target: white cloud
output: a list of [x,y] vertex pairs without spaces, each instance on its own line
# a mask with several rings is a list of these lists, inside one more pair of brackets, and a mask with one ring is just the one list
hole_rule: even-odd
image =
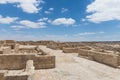
[[52,23],[54,25],[73,25],[76,21],[74,19],[70,18],[57,18],[59,19],[55,19]]
[[5,17],[4,17],[0,15],[0,23],[5,24],[9,24],[17,20],[19,18],[15,17],[7,17],[9,16]]
[[53,11],[55,9],[53,8],[49,8],[49,11]]
[[12,3],[17,3],[17,7],[22,8],[23,11],[29,13],[38,13],[39,10],[43,8],[38,8],[38,5],[44,2],[42,1],[44,0],[0,0],[0,4],[5,4],[9,3],[14,4]]
[[83,18],[83,19],[80,20],[83,22],[85,22],[87,20]]
[[42,18],[41,18],[37,21],[48,21],[48,18],[46,17]]
[[88,13],[92,13],[93,14],[89,15],[85,18],[89,19],[87,20],[95,23],[98,23],[111,20],[120,20],[120,0],[95,0],[94,2],[87,6],[87,11]]
[[101,31],[99,32],[85,32],[76,34],[75,36],[80,36],[91,35],[98,34],[102,34],[106,32]]
[[27,20],[21,20],[23,21],[18,21],[20,22],[16,25],[11,26],[11,27],[16,29],[27,28],[45,28],[46,27],[46,23],[41,21],[42,22],[34,22]]
[[43,13],[47,14],[51,14],[51,12],[50,11],[46,11]]
[[61,13],[64,13],[68,11],[68,9],[64,8],[62,8],[61,11]]
[[46,22],[51,23],[52,23],[52,19],[51,21],[50,19]]
[[43,12],[46,14],[51,14],[54,10],[54,8],[50,8],[46,11]]
[[94,32],[85,32],[81,33],[76,34],[78,35],[92,35],[97,33]]
[[29,27],[18,25],[14,25],[10,27],[13,28],[16,30],[18,30],[23,28],[27,28]]
[[34,22],[27,20],[22,20],[24,21],[20,21],[20,24],[29,28],[45,28],[46,26],[45,27],[46,23],[44,22]]

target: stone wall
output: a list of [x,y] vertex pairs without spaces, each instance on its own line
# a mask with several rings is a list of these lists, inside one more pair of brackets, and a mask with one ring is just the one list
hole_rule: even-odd
[[37,51],[36,50],[31,48],[32,49],[25,48],[21,48],[23,49],[19,49],[18,52],[19,53],[37,53]]
[[0,73],[0,80],[5,80],[4,73]]
[[[21,76],[7,76],[6,75],[5,80],[28,80],[28,76],[27,75],[23,75]],[[0,80],[1,80],[1,79],[0,78]]]
[[5,76],[5,73],[0,73],[0,80],[28,80],[28,75],[22,75],[16,76],[18,75],[14,76],[10,75],[12,76]]
[[15,47],[16,42],[13,40],[4,40],[3,46],[8,46],[12,49],[16,48]]
[[119,56],[115,54],[109,53],[95,52],[96,51],[84,50],[80,49],[78,50],[79,56],[83,56],[91,60],[93,60],[101,63],[106,64],[113,67],[118,67],[119,65]]
[[1,47],[0,50],[0,54],[10,54],[11,52],[11,51],[10,47]]
[[118,67],[120,70],[120,54],[118,60],[119,67]]
[[47,47],[55,50],[60,50],[61,48],[59,46],[55,45],[47,45]]
[[94,52],[87,50],[82,49],[78,49],[78,55],[88,59],[93,60],[93,57],[95,52]]
[[34,55],[0,55],[0,70],[17,70],[24,69],[26,64],[26,61],[34,57]]
[[26,45],[28,46],[23,45],[19,46],[18,45],[18,49],[16,45],[17,51],[16,49],[17,53],[37,53],[36,48],[37,50],[37,46],[30,46]]
[[65,48],[64,46],[63,51],[65,53],[78,53],[78,48]]
[[113,67],[118,67],[119,65],[118,61],[119,57],[119,56],[114,54],[100,53],[95,53],[97,54],[93,54],[95,55],[93,56],[95,61],[106,64]]
[[55,56],[45,56],[39,57],[41,56],[36,56],[34,59],[34,63],[35,69],[44,69],[55,68]]
[[43,56],[39,55],[41,56],[29,55],[0,55],[0,70],[16,70],[25,69],[27,60],[33,60],[34,61],[34,65],[36,69],[41,69],[45,68],[43,69],[54,68],[55,66],[55,58],[56,57],[52,56],[47,55],[49,56],[45,55]]

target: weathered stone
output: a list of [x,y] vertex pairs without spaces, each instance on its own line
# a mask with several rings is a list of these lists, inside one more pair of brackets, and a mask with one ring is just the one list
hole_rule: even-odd
[[107,53],[97,52],[95,51],[85,50],[80,49],[78,50],[79,56],[83,56],[91,60],[93,60],[101,63],[106,64],[113,67],[118,67],[119,66],[118,59],[119,61],[119,56],[115,54]]
[[1,47],[0,50],[0,54],[10,54],[11,52],[11,51],[10,47]]
[[21,76],[7,76],[6,75],[5,80],[28,80],[28,75],[21,75],[23,76],[19,75]]
[[20,54],[18,55],[0,55],[0,70],[7,70],[5,69],[10,70],[16,70],[25,69],[26,68],[26,64],[27,60],[33,60],[34,62],[35,69],[44,69],[55,68],[55,56],[48,56],[50,55],[46,56],[47,55],[43,56],[43,55],[36,56],[33,54],[29,55],[31,54],[24,55],[26,54],[22,55],[24,54]]
[[0,80],[5,80],[4,73],[0,73]]
[[63,51],[65,53],[78,53],[78,48],[65,48],[64,46]]
[[26,63],[26,68],[25,72],[26,72],[30,75],[34,74],[35,70],[34,72],[35,68],[34,65],[32,64],[34,64],[33,60],[28,60]]

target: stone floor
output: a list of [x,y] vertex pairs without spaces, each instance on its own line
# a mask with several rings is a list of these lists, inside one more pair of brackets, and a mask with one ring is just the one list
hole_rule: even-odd
[[62,51],[58,50],[53,50],[45,47],[45,46],[41,46],[39,47],[50,54],[55,55],[56,57],[56,68],[54,69],[42,70],[36,71],[37,80],[39,79],[40,80],[120,80],[120,69],[116,69],[105,65],[103,64],[98,63],[93,61],[87,60],[83,58],[77,57],[77,54],[64,54]]
[[[56,57],[56,68],[54,69],[43,69],[35,71],[36,72],[32,75],[28,77],[30,78],[27,80],[120,80],[120,69],[113,68],[105,65],[103,64],[102,64],[92,61],[82,58],[78,57],[77,54],[68,54],[68,53],[66,54],[64,53],[60,50],[54,50],[47,48],[44,46],[40,46],[40,48],[51,55],[55,55]],[[11,71],[8,73],[7,74],[7,75],[12,74],[20,74],[24,71],[21,70],[17,72]],[[26,74],[25,72],[24,74]]]

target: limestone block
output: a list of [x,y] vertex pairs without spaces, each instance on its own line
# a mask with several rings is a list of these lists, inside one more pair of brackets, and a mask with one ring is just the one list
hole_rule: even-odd
[[29,55],[0,55],[0,70],[19,70],[27,68],[26,67],[26,62],[29,60],[33,60],[34,62],[35,69],[46,69],[55,68],[55,56],[43,55],[36,56],[33,54]]
[[111,54],[103,53],[95,53],[97,54],[93,54],[95,55],[93,56],[95,61],[97,61],[101,63],[103,63],[109,65],[113,67],[118,67],[119,66],[119,62],[118,59],[119,61],[119,56],[115,54]]
[[11,52],[11,51],[10,47],[1,47],[0,50],[0,54],[10,54]]
[[46,69],[55,68],[55,56],[51,56],[43,55],[45,56],[40,57],[42,56],[36,56],[34,59],[34,63],[35,69]]
[[5,80],[28,80],[28,75],[24,75],[20,76],[7,76],[6,75]]
[[0,73],[0,80],[5,80],[4,73]]
[[34,64],[33,61],[34,60],[28,60],[26,63],[26,70],[25,71],[30,75],[34,74],[35,70],[34,72],[35,68],[34,65],[32,64]]
[[99,52],[88,50],[79,49],[78,51],[79,55],[80,56],[84,56],[84,57],[89,59],[92,60],[105,64],[113,67],[118,67],[119,65],[119,56],[115,54],[109,53],[105,53]]
[[65,48],[64,46],[63,51],[65,53],[78,53],[78,49],[76,48]]

